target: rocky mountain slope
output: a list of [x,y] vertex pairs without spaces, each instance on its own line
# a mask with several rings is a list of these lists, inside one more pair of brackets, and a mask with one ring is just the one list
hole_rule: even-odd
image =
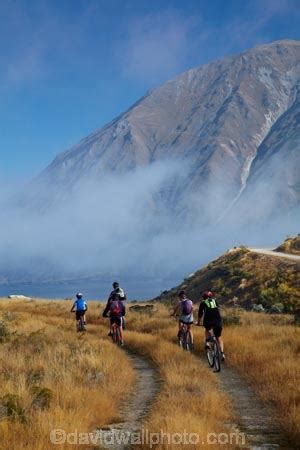
[[[156,161],[180,160],[183,165],[184,180],[174,181],[159,193],[173,212],[184,211],[185,220],[196,218],[200,209],[203,221],[222,216],[237,201],[245,202],[244,198],[255,202],[271,183],[274,194],[268,214],[279,208],[288,209],[300,203],[299,175],[300,171],[299,132],[300,123],[299,114],[300,42],[285,40],[257,47],[241,54],[213,62],[188,71],[150,92],[127,111],[99,130],[94,132],[69,150],[59,155],[37,180],[54,187],[60,194],[88,177],[100,178],[103,174],[126,172],[141,166],[146,166]],[[213,212],[206,206],[213,205]],[[261,214],[266,210],[262,206]]]
[[300,262],[259,254],[242,247],[238,247],[229,251],[188,277],[179,285],[168,291],[163,292],[156,300],[167,302],[176,302],[178,290],[185,289],[189,297],[194,301],[199,301],[202,292],[207,289],[214,290],[220,303],[230,306],[237,305],[250,309],[256,304],[262,304],[266,309],[276,305],[287,312],[296,310],[300,308]]
[[129,109],[104,127],[88,136],[72,148],[61,154],[20,194],[1,203],[0,240],[1,253],[0,278],[6,282],[25,280],[89,279],[92,273],[98,279],[108,274],[113,278],[160,279],[163,287],[166,279],[176,279],[200,263],[204,263],[239,241],[255,246],[271,245],[281,239],[284,233],[296,233],[300,212],[300,118],[299,114],[300,42],[284,40],[257,47],[188,71],[148,93]]

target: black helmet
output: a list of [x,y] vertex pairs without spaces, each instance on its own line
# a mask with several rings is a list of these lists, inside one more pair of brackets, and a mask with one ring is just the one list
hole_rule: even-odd
[[77,299],[79,299],[83,297],[83,294],[79,292],[76,294]]
[[117,282],[113,282],[112,285],[114,289],[120,288],[119,287],[119,283]]

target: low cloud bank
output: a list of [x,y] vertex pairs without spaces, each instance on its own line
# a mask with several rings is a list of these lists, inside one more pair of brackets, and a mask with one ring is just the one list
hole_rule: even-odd
[[[172,162],[164,161],[121,175],[114,174],[105,176],[99,180],[89,180],[83,184],[78,184],[68,196],[62,200],[57,199],[52,203],[47,199],[41,199],[37,191],[32,196],[47,204],[46,208],[32,208],[31,204],[12,202],[17,193],[12,193],[11,187],[1,191],[0,206],[0,244],[1,250],[0,275],[13,281],[34,280],[53,280],[83,276],[100,277],[108,275],[114,278],[120,275],[138,279],[152,277],[166,278],[172,276],[183,277],[207,261],[233,245],[246,244],[270,246],[277,243],[289,233],[297,232],[296,219],[284,218],[274,223],[275,227],[267,229],[265,224],[256,225],[255,220],[249,225],[240,218],[239,212],[234,209],[225,220],[217,224],[213,221],[208,225],[203,219],[203,210],[209,218],[214,216],[203,195],[198,219],[193,210],[193,221],[189,220],[189,209],[193,209],[194,197],[190,199],[185,198],[186,216],[178,217],[178,206],[171,195],[174,184],[179,186],[186,181],[182,174],[186,172],[182,161]],[[253,218],[253,205],[248,205],[248,210]],[[222,195],[220,187],[215,188],[218,196]]]

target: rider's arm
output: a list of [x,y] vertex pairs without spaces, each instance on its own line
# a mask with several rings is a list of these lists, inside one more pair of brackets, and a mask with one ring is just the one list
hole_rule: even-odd
[[180,302],[178,302],[174,309],[173,313],[171,314],[174,316],[180,315],[179,314],[180,306]]
[[107,314],[110,308],[109,301],[108,301],[102,315],[103,317],[107,317]]
[[198,322],[200,321],[203,315],[204,311],[204,304],[205,306],[204,302],[201,302],[199,307],[198,314]]
[[76,300],[73,304],[72,308],[71,308],[70,312],[73,312],[76,304]]
[[88,309],[87,303],[85,301],[85,311],[89,310]]

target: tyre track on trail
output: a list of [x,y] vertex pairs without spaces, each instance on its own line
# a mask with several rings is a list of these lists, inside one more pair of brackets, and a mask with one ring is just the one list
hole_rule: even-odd
[[[121,420],[117,423],[113,423],[101,428],[102,442],[101,447],[106,448],[120,450],[131,449],[130,440],[130,435],[141,431],[144,421],[149,415],[151,409],[162,384],[158,371],[149,359],[133,351],[126,349],[126,353],[132,363],[133,367],[137,374],[137,378],[134,390],[129,397],[124,398],[120,408],[119,413]],[[115,439],[115,436],[124,436],[123,442],[119,442],[119,439]],[[126,443],[127,436],[129,440]]]
[[273,450],[278,449],[283,450],[287,450],[291,448],[283,434],[279,424],[278,417],[275,411],[268,408],[259,397],[250,385],[238,374],[236,370],[223,363],[221,372],[215,375],[219,378],[221,388],[228,394],[232,402],[235,419],[237,423],[227,425],[238,428],[239,432],[244,433],[246,438],[246,444],[240,448],[255,450]]

